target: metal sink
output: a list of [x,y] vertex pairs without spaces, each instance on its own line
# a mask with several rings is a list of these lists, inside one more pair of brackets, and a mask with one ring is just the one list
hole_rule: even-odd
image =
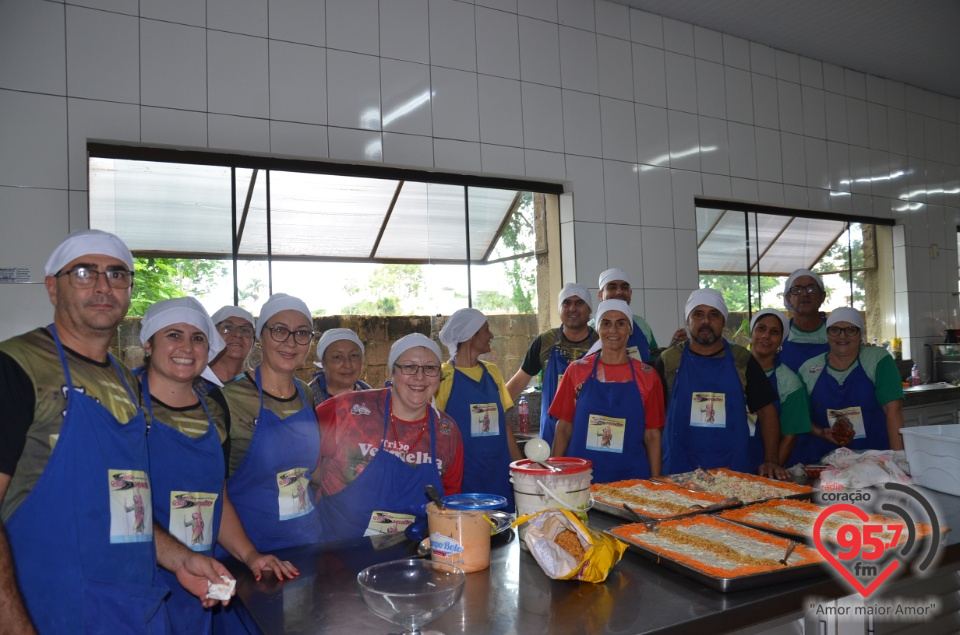
[[958,388],[954,384],[943,382],[938,382],[909,387],[904,387],[903,390],[905,393],[912,392],[916,392],[949,389]]

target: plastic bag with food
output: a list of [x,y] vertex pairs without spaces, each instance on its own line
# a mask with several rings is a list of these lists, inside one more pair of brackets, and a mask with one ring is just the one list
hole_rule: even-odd
[[613,567],[621,558],[627,547],[625,543],[605,534],[590,529],[584,525],[574,513],[562,509],[550,508],[531,515],[521,516],[515,521],[514,527],[529,521],[525,536],[526,545],[543,570],[550,578],[561,580],[572,579],[588,582],[603,582]]
[[878,450],[854,451],[848,448],[840,448],[823,457],[823,463],[828,467],[819,475],[823,484],[840,486],[856,489],[878,485],[888,482],[908,484],[913,482],[909,474],[909,466],[906,460],[904,451]]

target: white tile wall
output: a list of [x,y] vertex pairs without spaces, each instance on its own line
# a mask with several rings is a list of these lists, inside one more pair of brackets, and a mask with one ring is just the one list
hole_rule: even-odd
[[[956,245],[941,245],[943,257],[930,259],[929,243],[944,240],[960,220],[960,195],[943,192],[960,186],[959,100],[634,9],[606,0],[234,0],[78,0],[65,5],[53,2],[0,3],[0,186],[45,201],[66,229],[86,224],[85,144],[89,138],[421,167],[562,181],[571,193],[561,199],[564,277],[594,282],[598,271],[624,256],[648,287],[637,300],[659,335],[668,336],[679,321],[679,310],[696,281],[694,197],[699,195],[893,218],[902,224],[900,330],[920,343],[936,322],[944,296],[956,286]],[[50,248],[32,224],[13,224],[18,247]],[[21,212],[0,191],[0,213],[17,219]]]

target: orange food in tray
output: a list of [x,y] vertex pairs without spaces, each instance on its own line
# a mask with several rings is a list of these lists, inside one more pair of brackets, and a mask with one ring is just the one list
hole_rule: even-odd
[[652,529],[641,523],[622,525],[614,528],[609,532],[632,544],[716,578],[727,579],[774,571],[823,562],[819,552],[802,545],[797,545],[785,564],[780,563],[792,541],[706,515],[698,515],[685,518],[660,522]]
[[621,507],[625,503],[642,515],[649,518],[664,518],[691,513],[697,510],[694,506],[707,507],[724,501],[725,497],[715,494],[696,492],[668,483],[659,483],[646,480],[633,479],[604,484],[593,484],[590,489],[595,500],[615,507]]
[[770,479],[756,475],[739,472],[723,468],[708,470],[699,469],[689,473],[666,476],[662,478],[684,487],[717,494],[727,498],[734,498],[745,503],[768,499],[811,494],[812,488],[789,482]]

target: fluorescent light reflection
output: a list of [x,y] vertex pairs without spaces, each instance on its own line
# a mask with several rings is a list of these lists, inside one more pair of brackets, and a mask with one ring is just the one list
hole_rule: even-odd
[[394,121],[412,112],[422,105],[430,101],[432,95],[431,91],[427,90],[421,94],[414,97],[398,106],[397,108],[383,116],[382,125],[385,127],[389,125]]
[[897,171],[887,175],[854,179],[845,179],[840,181],[840,184],[844,185],[854,183],[868,183],[880,181],[893,180],[907,174],[905,171]]
[[690,149],[659,156],[654,158],[640,166],[640,171],[646,171],[662,165],[671,160],[675,160],[696,154],[716,151],[720,148],[716,146],[697,146]]

